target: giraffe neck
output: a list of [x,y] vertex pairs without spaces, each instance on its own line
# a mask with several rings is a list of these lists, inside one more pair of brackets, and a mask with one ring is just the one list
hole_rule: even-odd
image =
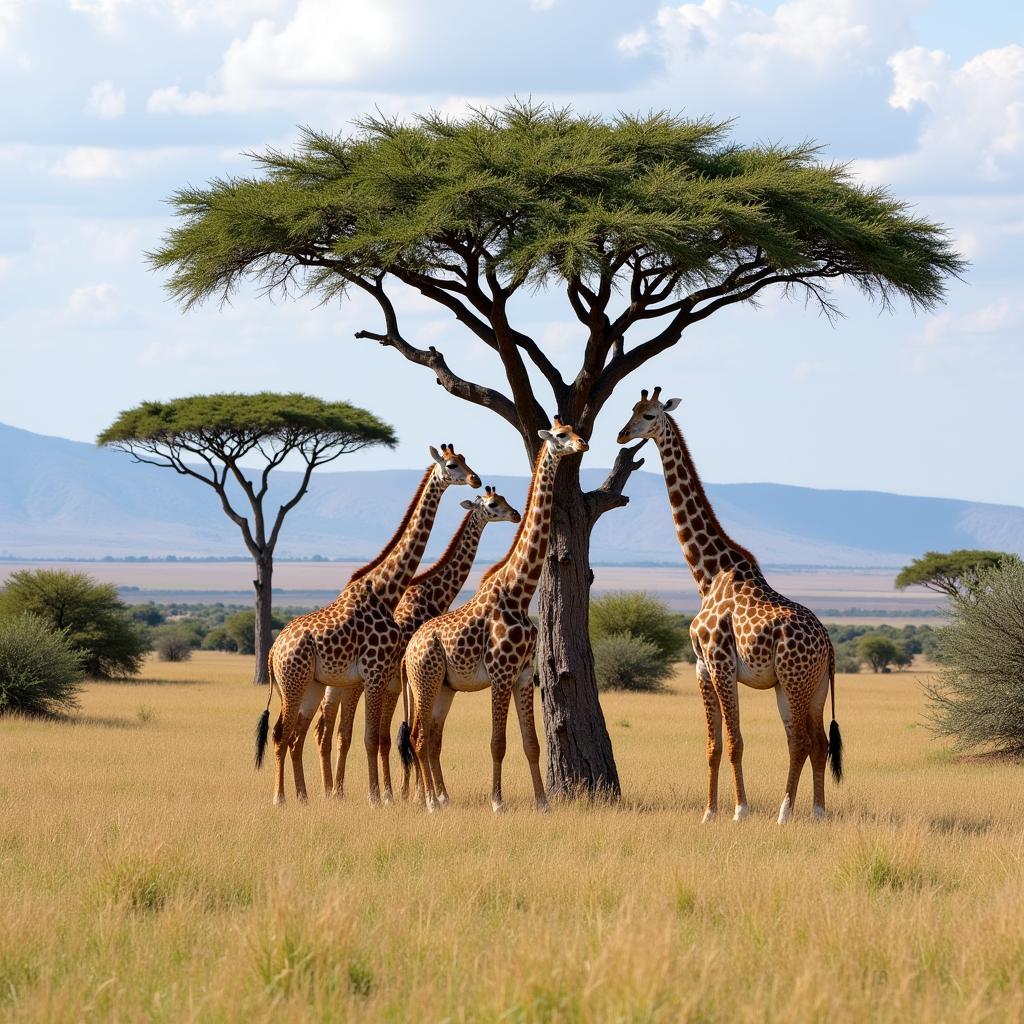
[[655,439],[662,457],[665,481],[679,543],[701,595],[705,595],[717,573],[744,561],[756,567],[756,561],[752,555],[733,541],[721,526],[705,492],[687,446],[678,426],[671,417],[665,416],[666,426]]
[[464,586],[474,562],[486,520],[485,515],[478,509],[472,509],[465,517],[447,549],[431,569],[414,578],[411,585],[429,589],[429,605],[446,610],[454,601]]
[[550,519],[554,490],[554,482],[558,461],[551,451],[549,445],[544,444],[534,469],[527,506],[520,528],[505,559],[487,574],[500,575],[501,586],[508,591],[516,594],[524,609],[528,607],[539,581],[548,546],[550,531]]
[[441,497],[449,484],[438,472],[432,470],[421,487],[411,512],[407,514],[407,525],[375,567],[367,574],[374,589],[381,598],[394,607],[410,583],[420,563],[435,519]]

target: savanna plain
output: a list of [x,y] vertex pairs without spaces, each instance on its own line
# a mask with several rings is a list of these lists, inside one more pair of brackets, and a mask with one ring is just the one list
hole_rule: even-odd
[[8,1021],[907,1021],[1024,1019],[1024,804],[1018,763],[958,755],[927,733],[919,667],[900,674],[839,676],[836,702],[846,744],[847,780],[827,789],[831,820],[811,821],[809,768],[804,772],[797,815],[786,829],[774,824],[786,772],[786,745],[772,694],[745,690],[741,696],[751,820],[732,824],[728,766],[724,763],[722,820],[700,826],[705,780],[703,716],[689,667],[682,669],[666,693],[602,697],[625,793],[620,804],[556,804],[547,816],[534,812],[514,721],[506,761],[507,814],[495,817],[489,808],[489,697],[459,696],[445,732],[446,774],[455,804],[432,817],[410,803],[370,809],[362,743],[353,743],[344,801],[322,798],[312,744],[305,748],[310,805],[271,806],[272,773],[252,770],[253,729],[267,693],[250,685],[252,662],[240,656],[202,651],[181,665],[150,661],[140,683],[87,685],[79,712],[70,723],[6,719],[0,731],[0,1019]]

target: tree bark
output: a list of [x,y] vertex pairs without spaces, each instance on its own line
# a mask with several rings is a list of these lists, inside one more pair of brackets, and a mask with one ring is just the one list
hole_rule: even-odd
[[547,783],[550,794],[572,797],[581,793],[619,798],[620,786],[610,740],[599,701],[589,634],[589,591],[594,577],[589,563],[590,513],[579,480],[579,459],[573,458],[563,463],[556,478],[549,547],[539,585],[538,663],[547,751]]
[[273,566],[272,557],[266,556],[256,559],[256,578],[253,582],[255,590],[255,629],[254,644],[256,661],[253,681],[254,685],[264,685],[269,684],[268,657],[272,642],[272,578]]

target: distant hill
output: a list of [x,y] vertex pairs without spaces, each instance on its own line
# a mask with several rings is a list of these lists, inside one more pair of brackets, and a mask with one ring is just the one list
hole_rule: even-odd
[[[0,425],[0,556],[72,558],[139,555],[216,556],[244,553],[236,528],[224,516],[212,491],[169,471],[135,464],[124,454]],[[898,567],[926,550],[983,547],[1024,553],[1024,508],[877,492],[825,490],[761,483],[708,485],[707,489],[724,526],[767,565]],[[315,474],[310,491],[286,522],[277,557],[365,558],[374,555],[391,534],[422,473],[418,470],[389,470]],[[630,506],[604,516],[593,533],[593,561],[608,563],[677,563],[680,558],[661,474],[639,472],[629,481]],[[462,513],[457,502],[470,491],[456,488],[444,500],[427,558],[442,550]],[[480,557],[495,558],[505,550],[512,536],[511,527],[493,526],[485,532]],[[520,508],[526,491],[526,477],[483,477]],[[589,468],[582,473],[586,487],[600,483],[606,472]]]

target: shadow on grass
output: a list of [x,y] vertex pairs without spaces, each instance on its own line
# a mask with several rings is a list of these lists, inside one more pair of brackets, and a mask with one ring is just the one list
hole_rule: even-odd
[[128,677],[123,678],[89,679],[89,683],[117,686],[121,687],[158,686],[184,686],[182,687],[209,685],[209,681],[202,679],[175,679],[148,677]]
[[82,715],[68,716],[65,720],[70,725],[122,730],[136,730],[144,727],[146,723],[136,718],[117,716],[89,715]]

